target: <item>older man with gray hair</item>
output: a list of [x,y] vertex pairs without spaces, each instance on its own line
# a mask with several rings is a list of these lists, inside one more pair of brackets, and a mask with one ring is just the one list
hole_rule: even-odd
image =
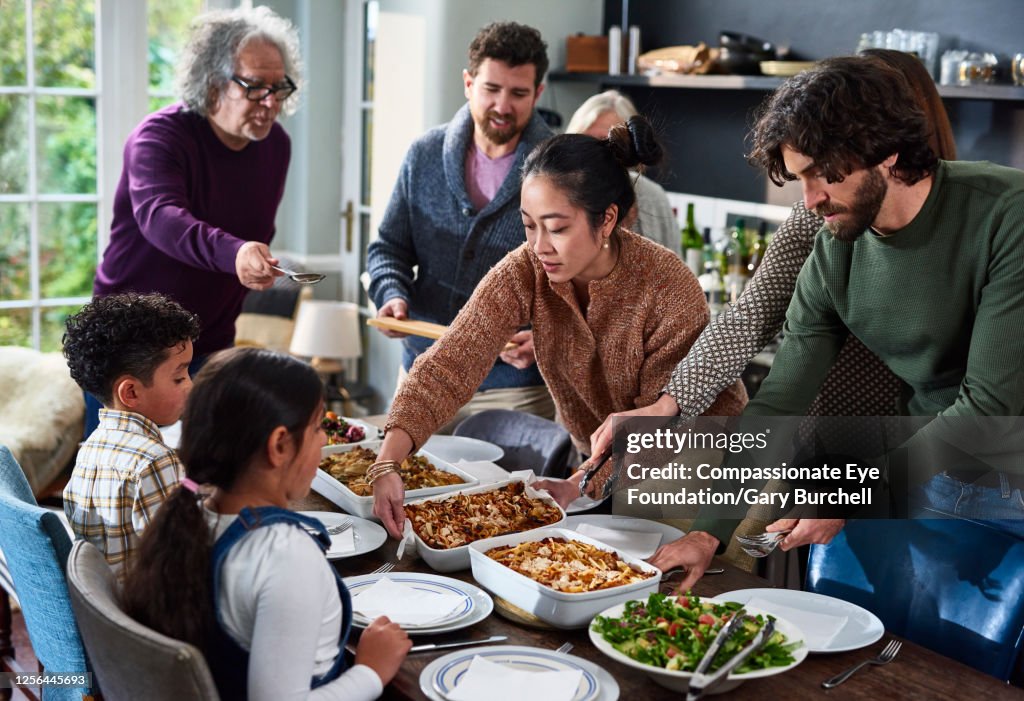
[[178,89],[181,101],[147,116],[131,134],[125,144],[123,172],[115,195],[110,241],[96,275],[93,292],[97,297],[119,292],[164,293],[201,318],[202,330],[194,348],[197,361],[234,343],[234,326],[247,289],[267,289],[280,274],[270,267],[277,263],[268,246],[275,233],[274,218],[283,194],[291,147],[288,135],[276,121],[281,111],[294,112],[301,83],[297,32],[291,24],[264,7],[205,13],[197,18],[178,70]]

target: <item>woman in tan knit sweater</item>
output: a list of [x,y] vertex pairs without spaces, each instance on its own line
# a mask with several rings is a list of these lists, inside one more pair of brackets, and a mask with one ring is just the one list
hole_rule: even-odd
[[[399,538],[404,521],[402,480],[392,468],[454,415],[485,377],[509,337],[526,325],[532,325],[536,359],[565,425],[579,448],[589,449],[589,437],[609,413],[648,405],[659,396],[672,370],[709,321],[709,311],[699,283],[678,257],[668,250],[620,227],[620,217],[633,207],[635,195],[627,168],[658,163],[663,154],[646,119],[635,117],[613,129],[605,141],[574,133],[554,137],[535,148],[524,164],[521,207],[527,242],[510,253],[485,277],[444,336],[417,360],[394,400],[378,461],[368,474],[374,485],[374,511],[392,535]],[[717,416],[739,414],[746,402],[745,392],[738,382],[724,391],[706,413]]]

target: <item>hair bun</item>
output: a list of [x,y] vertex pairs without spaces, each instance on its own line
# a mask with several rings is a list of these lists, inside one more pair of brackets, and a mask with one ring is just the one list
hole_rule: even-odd
[[642,115],[633,115],[626,123],[614,126],[609,132],[608,143],[617,161],[625,168],[633,168],[639,165],[650,166],[656,165],[661,162],[664,152],[650,123]]

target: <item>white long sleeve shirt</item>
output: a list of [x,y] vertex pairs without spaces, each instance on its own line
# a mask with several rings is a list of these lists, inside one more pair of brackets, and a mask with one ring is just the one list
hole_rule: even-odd
[[[380,696],[383,689],[380,678],[369,666],[354,665],[329,684],[310,690],[310,679],[328,670],[338,653],[343,612],[335,578],[331,566],[313,540],[301,530],[289,524],[275,524],[256,529],[245,536],[227,554],[222,566],[217,603],[226,632],[249,654],[248,693],[250,701],[312,700],[370,701]],[[216,540],[234,521],[237,515],[220,515],[207,510],[205,515]]]

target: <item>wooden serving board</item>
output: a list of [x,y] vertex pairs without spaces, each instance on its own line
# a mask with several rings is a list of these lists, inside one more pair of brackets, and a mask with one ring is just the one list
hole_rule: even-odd
[[[448,327],[440,324],[418,320],[401,320],[391,317],[369,318],[366,323],[371,326],[436,340],[442,336]],[[505,344],[504,350],[511,350],[516,348],[518,344],[510,343]]]

